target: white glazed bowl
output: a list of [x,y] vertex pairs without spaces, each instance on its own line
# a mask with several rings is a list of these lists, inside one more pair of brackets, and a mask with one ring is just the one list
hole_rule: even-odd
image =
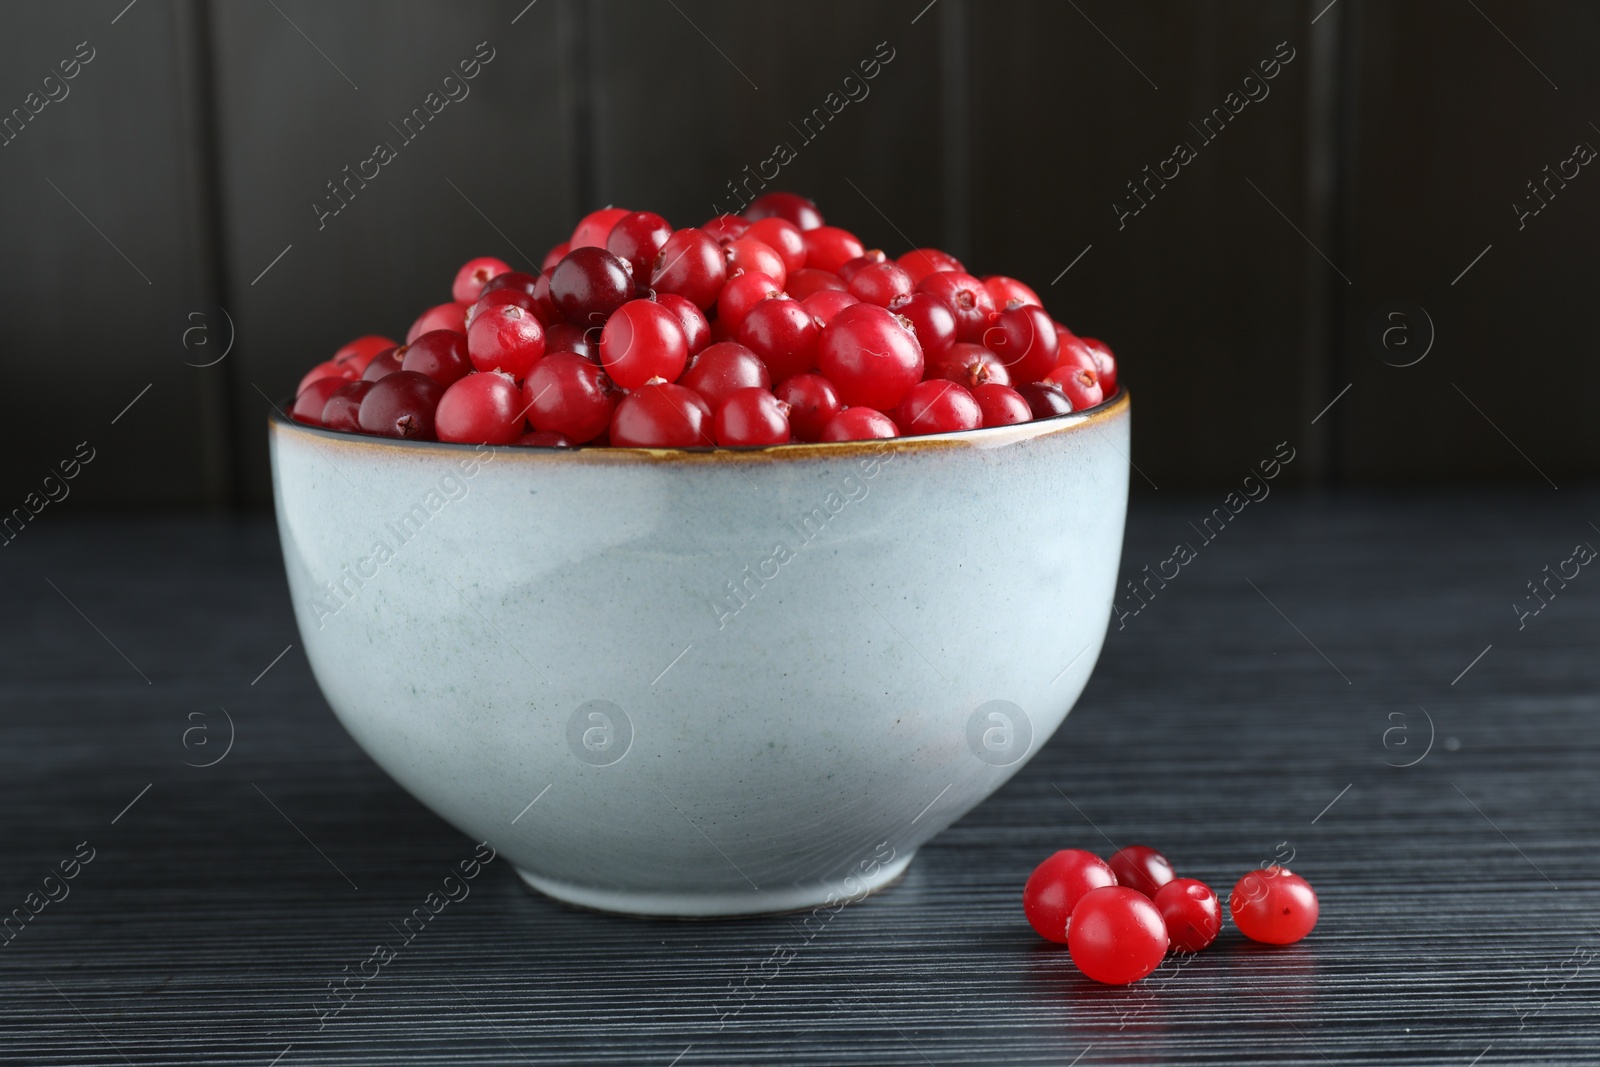
[[329,432],[273,417],[270,432],[277,517],[296,617],[314,673],[330,705],[357,742],[399,783],[449,822],[507,856],[530,885],[565,902],[619,912],[687,917],[769,913],[856,898],[898,878],[919,846],[998,789],[1058,728],[1088,679],[1106,632],[1122,543],[1129,469],[1129,402],[1125,391],[1097,408],[1041,422],[929,437],[743,450],[540,449],[405,442]]

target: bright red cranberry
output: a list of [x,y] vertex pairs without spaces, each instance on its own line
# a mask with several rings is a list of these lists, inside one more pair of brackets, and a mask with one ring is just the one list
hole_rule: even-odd
[[749,230],[750,222],[740,216],[725,213],[712,218],[699,228],[703,230],[720,243],[725,244],[742,236]]
[[772,278],[778,289],[783,291],[787,278],[787,267],[783,258],[775,249],[761,241],[747,236],[736,239],[726,244],[728,259],[728,272],[730,276],[742,273],[760,273]]
[[756,198],[743,212],[744,218],[755,222],[772,216],[785,219],[804,231],[823,226],[823,217],[814,202],[797,194],[779,191],[773,191]]
[[1073,908],[1084,895],[1094,889],[1118,884],[1109,867],[1099,856],[1083,850],[1070,849],[1058,851],[1038,865],[1029,877],[1023,891],[1023,907],[1026,918],[1035,931],[1048,940],[1064,944],[1068,942],[1067,931]]
[[490,306],[475,317],[467,332],[467,351],[473,367],[480,372],[503,371],[520,381],[543,355],[546,349],[544,330],[532,312],[511,304]]
[[355,433],[360,432],[359,419],[359,408],[361,402],[374,383],[365,379],[345,383],[342,387],[332,393],[324,406],[320,419],[322,425],[331,430]]
[[735,342],[720,342],[709,346],[694,357],[677,382],[699,393],[714,410],[735,391],[751,388],[770,388],[771,377],[768,367],[750,348]]
[[584,327],[602,325],[610,314],[633,297],[634,289],[632,278],[623,262],[602,247],[583,246],[574,248],[549,274],[549,293],[556,309],[568,323]]
[[453,302],[446,304],[438,305],[427,310],[407,330],[406,343],[410,344],[418,337],[425,333],[441,329],[450,330],[465,334],[465,315],[469,305]]
[[1263,870],[1253,871],[1239,880],[1230,896],[1229,909],[1235,924],[1244,936],[1263,943],[1283,945],[1299,941],[1312,931],[1319,917],[1319,902],[1313,889],[1304,879],[1285,868],[1274,865]]
[[1105,396],[1109,397],[1115,393],[1117,388],[1117,365],[1112,351],[1104,342],[1088,337],[1079,339],[1095,358],[1099,375],[1099,380]]
[[991,383],[1008,386],[1012,383],[1010,374],[995,354],[980,345],[957,342],[940,354],[925,361],[925,378],[949,380],[970,389],[982,384]]
[[905,322],[885,309],[870,304],[856,304],[841,310],[822,331],[818,346],[818,362],[822,373],[834,383],[846,405],[892,410],[911,387],[921,379],[924,365],[921,348]]
[[479,257],[468,261],[458,270],[453,283],[452,291],[455,302],[470,304],[478,300],[485,285],[496,276],[510,271],[510,265],[495,257]]
[[918,284],[930,274],[942,271],[952,271],[965,273],[965,269],[956,258],[940,250],[931,248],[912,249],[898,258],[896,262],[911,275],[914,284]]
[[536,291],[538,278],[534,275],[519,271],[509,270],[492,277],[485,285],[478,298],[481,302],[485,293],[510,289],[532,297]]
[[863,406],[843,408],[824,425],[818,437],[819,441],[828,442],[893,438],[899,436],[899,429],[891,418],[880,411]]
[[1195,953],[1207,947],[1216,939],[1221,927],[1221,911],[1217,895],[1204,883],[1194,879],[1176,878],[1160,888],[1153,899],[1165,922],[1172,948],[1180,952]]
[[981,280],[997,310],[1003,310],[1014,302],[1025,305],[1042,306],[1042,300],[1035,291],[1017,279],[999,275],[986,275]]
[[717,299],[717,318],[727,329],[736,331],[746,314],[761,301],[782,295],[782,288],[770,276],[760,273],[746,273],[729,278]]
[[749,224],[741,236],[760,241],[777,251],[784,260],[786,270],[790,275],[806,266],[806,249],[801,229],[782,217],[772,216]]
[[982,426],[986,427],[1017,424],[1031,421],[1034,415],[1026,399],[1013,388],[991,382],[975,386],[970,390],[982,413]]
[[896,298],[888,306],[890,310],[909,321],[927,360],[931,360],[948,350],[956,339],[956,321],[954,315],[942,301],[926,293],[913,292],[909,295]]
[[1121,886],[1107,886],[1090,890],[1078,902],[1072,913],[1067,932],[1067,943],[1072,960],[1086,976],[1101,983],[1123,985],[1142,979],[1155,970],[1167,952],[1169,940],[1162,916],[1150,899],[1134,890]]
[[451,330],[435,330],[421,335],[407,345],[403,353],[402,370],[421,373],[436,380],[442,386],[449,386],[473,370],[468,353],[466,337],[461,333]]
[[808,267],[835,272],[845,263],[863,254],[865,247],[861,241],[851,233],[840,228],[822,225],[808,229],[802,225],[803,237],[806,246]]
[[530,447],[559,448],[569,448],[574,447],[574,442],[562,434],[545,431],[531,431],[522,435],[512,443],[517,446]]
[[435,413],[435,429],[440,441],[476,444],[510,444],[520,436],[525,428],[521,392],[510,375],[497,371],[469,375],[449,386],[439,400]]
[[615,447],[679,448],[712,445],[712,413],[706,401],[693,390],[672,383],[652,383],[644,386],[624,397],[615,410],[610,424],[610,442]]
[[383,351],[374,356],[362,373],[362,380],[375,381],[401,369],[404,353],[401,347],[395,347]]
[[1044,419],[1069,413],[1075,410],[1071,402],[1057,383],[1048,380],[1039,382],[1023,383],[1013,387],[1029,405],[1034,420]]
[[570,246],[569,252],[587,246],[604,248],[610,233],[619,220],[631,213],[626,208],[606,207],[590,213],[581,220],[573,232],[569,242]]
[[803,300],[819,291],[834,290],[848,293],[848,287],[836,274],[811,267],[805,267],[790,272],[786,284],[786,291],[796,299]]
[[614,382],[624,389],[636,389],[654,377],[672,381],[682,373],[688,357],[687,340],[677,316],[669,309],[651,300],[633,300],[622,305],[606,320],[599,346],[601,361]]
[[704,313],[690,301],[683,297],[672,293],[662,293],[657,295],[656,300],[662,306],[673,312],[684,332],[688,347],[688,351],[691,356],[705,348],[710,342],[710,325]]
[[296,387],[295,396],[298,397],[312,383],[324,378],[334,378],[344,382],[357,378],[357,373],[349,362],[342,365],[330,360],[315,365],[301,380]]
[[940,271],[926,276],[916,287],[916,291],[930,294],[945,304],[957,318],[957,340],[981,343],[995,308],[988,292],[978,280],[962,272]]
[[648,282],[650,268],[659,250],[673,231],[669,222],[660,215],[646,210],[625,215],[618,220],[605,241],[605,248],[629,265],[633,279]]
[[396,347],[396,342],[388,338],[377,335],[364,335],[340,347],[330,361],[339,367],[352,369],[355,375],[360,375],[370,363],[373,357],[385,350]]
[[1117,876],[1119,884],[1152,898],[1161,886],[1173,880],[1175,873],[1171,862],[1157,850],[1144,845],[1131,845],[1119,849],[1109,860],[1110,867]]
[[820,375],[808,373],[785,378],[774,387],[774,395],[790,406],[789,417],[790,427],[793,437],[800,441],[819,441],[825,425],[843,408],[832,382]]
[[523,385],[522,402],[526,420],[535,430],[560,434],[578,445],[590,441],[607,431],[620,394],[602,368],[581,356],[568,352],[558,352],[546,356],[533,367]]
[[713,432],[717,444],[728,447],[777,445],[787,443],[790,439],[789,406],[765,388],[756,387],[736,390],[717,407],[713,423]]
[[913,283],[909,274],[891,260],[880,264],[869,265],[855,272],[848,282],[849,291],[863,302],[887,308],[898,299],[910,296],[913,290]]
[[362,400],[358,415],[359,426],[363,433],[389,437],[422,440],[435,440],[435,411],[446,388],[429,375],[402,369],[375,382]]
[[545,333],[546,353],[564,352],[576,354],[597,365],[599,364],[598,340],[602,330],[598,327],[587,329],[562,323],[547,327]]
[[977,429],[981,424],[981,409],[969,391],[961,385],[951,381],[934,379],[916,383],[905,394],[895,411],[895,421],[905,436],[914,436]]
[[847,292],[829,289],[824,289],[812,294],[801,301],[801,305],[821,327],[825,327],[842,309],[861,302],[857,298]]
[[1043,309],[1031,305],[1010,307],[996,314],[991,324],[983,333],[982,344],[995,353],[1010,373],[1013,381],[1024,382],[1042,380],[1057,363],[1059,341],[1052,321]]
[[[780,380],[816,369],[821,328],[815,319],[800,302],[783,296],[759,301],[747,312],[739,323],[737,333],[739,342],[754,352],[764,363],[774,379]],[[730,289],[738,282],[737,278],[728,284]]]
[[573,249],[570,241],[563,241],[550,249],[542,260],[540,270],[541,275],[546,274]]
[[839,265],[836,269],[837,276],[848,286],[856,273],[868,267],[892,262],[884,251],[880,249],[868,249],[858,256]]
[[1104,391],[1096,368],[1062,364],[1051,371],[1047,380],[1057,382],[1077,411],[1100,404],[1104,398]]
[[316,426],[322,425],[322,414],[330,398],[350,382],[341,376],[329,375],[314,380],[298,393],[290,412],[291,417],[297,421]]
[[703,311],[714,306],[727,278],[726,256],[721,245],[707,233],[698,229],[683,229],[674,232],[661,247],[653,263],[649,281],[650,287],[659,292],[674,293],[684,297]]

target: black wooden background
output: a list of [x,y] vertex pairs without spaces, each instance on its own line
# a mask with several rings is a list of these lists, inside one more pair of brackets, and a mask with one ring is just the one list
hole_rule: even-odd
[[[1060,319],[1115,346],[1137,398],[1140,486],[1227,484],[1288,436],[1306,457],[1289,476],[1313,483],[1505,478],[1542,486],[1600,471],[1592,315],[1600,180],[1576,164],[1532,194],[1584,142],[1597,145],[1600,9],[1580,2],[1312,0],[1308,3],[906,0],[769,3],[758,0],[500,0],[454,4],[250,0],[99,0],[5,8],[0,43],[0,115],[12,116],[0,154],[0,346],[8,389],[0,509],[10,511],[85,440],[96,458],[69,486],[79,505],[258,505],[268,495],[263,414],[312,363],[358,332],[401,333],[420,308],[445,299],[455,266],[478,253],[529,266],[587,210],[608,203],[660,210],[681,225],[703,222],[732,180],[789,140],[799,153],[774,184],[813,194],[829,218],[896,252],[913,242],[949,247],[976,269],[1030,280]],[[427,95],[484,41],[494,58],[339,214],[319,222],[313,204]],[[793,129],[885,42],[894,59],[809,143]],[[1114,206],[1182,140],[1197,156],[1120,223]],[[1208,141],[1197,129],[1233,92],[1257,96]],[[1244,79],[1274,56],[1292,56],[1264,86]],[[69,82],[44,80],[77,53],[92,57]]]

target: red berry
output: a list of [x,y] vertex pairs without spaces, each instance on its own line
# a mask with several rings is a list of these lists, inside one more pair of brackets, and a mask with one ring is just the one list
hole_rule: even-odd
[[362,380],[375,381],[401,369],[404,353],[400,347],[395,347],[383,351],[374,356],[361,375]]
[[436,330],[420,335],[403,349],[402,370],[420,373],[429,376],[443,386],[449,386],[473,370],[468,354],[466,337],[461,333],[451,330]]
[[531,297],[536,293],[538,278],[534,275],[512,269],[496,275],[487,282],[477,300],[482,301],[485,294],[502,290],[512,290]]
[[796,299],[803,300],[817,292],[827,290],[848,292],[848,287],[836,274],[810,267],[790,271],[786,284],[786,292]]
[[770,388],[771,378],[767,365],[749,348],[736,342],[720,342],[709,346],[695,356],[677,382],[699,393],[715,411],[733,392],[751,388]]
[[610,314],[634,296],[634,286],[632,277],[620,259],[598,246],[576,247],[549,272],[549,295],[556,309],[568,323],[584,327],[602,325]]
[[838,312],[845,308],[861,302],[847,291],[825,289],[814,292],[801,300],[802,307],[822,326],[826,326]]
[[349,381],[357,377],[357,373],[348,361],[342,365],[330,360],[315,365],[301,380],[295,390],[296,398],[315,381],[325,378],[334,378],[341,381]]
[[1010,374],[1013,381],[1022,382],[1038,381],[1047,376],[1057,362],[1059,341],[1052,320],[1040,307],[1028,305],[1009,307],[993,316],[992,323],[983,333],[983,344],[997,355]]
[[341,367],[352,368],[356,375],[361,374],[377,354],[390,348],[396,347],[396,343],[391,339],[377,335],[365,335],[354,340],[339,348],[330,361]]
[[297,395],[290,412],[291,417],[297,421],[313,425],[322,425],[322,414],[330,398],[348,384],[348,380],[340,376],[324,376],[311,382]]
[[510,265],[495,257],[478,257],[467,262],[458,270],[453,283],[452,294],[456,302],[470,304],[478,300],[485,285],[496,276],[510,271]]
[[1026,882],[1022,899],[1025,916],[1035,931],[1048,940],[1065,944],[1068,940],[1068,925],[1074,908],[1082,897],[1093,889],[1116,885],[1116,879],[1105,861],[1088,851],[1069,849],[1056,852],[1037,866]]
[[750,225],[749,221],[737,215],[724,213],[714,217],[699,227],[720,243],[725,244],[744,235]]
[[674,232],[661,247],[652,265],[648,286],[656,291],[679,294],[704,311],[714,305],[727,277],[726,259],[722,246],[708,234],[699,229],[682,229]]
[[563,323],[563,318],[556,308],[550,292],[550,279],[554,265],[544,271],[535,281],[534,291],[532,295],[536,311],[542,323],[547,326]]
[[1221,927],[1221,913],[1218,897],[1207,885],[1195,879],[1177,878],[1160,887],[1153,899],[1165,922],[1172,948],[1178,951],[1191,953],[1200,951],[1207,947],[1216,939]]
[[926,360],[925,378],[953,381],[970,389],[986,383],[1010,385],[1012,381],[1010,374],[994,353],[980,345],[956,342],[939,355]]
[[965,269],[956,258],[940,250],[931,248],[920,248],[908,252],[899,257],[896,262],[911,275],[914,284],[918,284],[929,275],[941,271],[952,271],[965,273]]
[[358,380],[347,383],[331,394],[324,406],[320,419],[322,425],[331,430],[354,433],[360,432],[359,419],[359,408],[361,402],[374,383],[366,380]]
[[358,415],[359,426],[363,433],[389,437],[422,440],[435,440],[435,411],[446,388],[427,375],[413,371],[401,370],[376,381],[362,400]]
[[1094,368],[1063,364],[1050,372],[1048,380],[1058,383],[1075,408],[1079,410],[1099,404],[1105,397],[1099,380],[1098,371]]
[[949,349],[956,337],[956,323],[954,315],[943,302],[926,293],[913,292],[909,295],[898,297],[888,305],[890,310],[909,321],[913,332],[923,350],[925,358],[930,360]]
[[512,306],[519,308],[538,320],[543,326],[543,317],[539,299],[516,288],[509,287],[492,289],[487,286],[479,300],[468,309],[465,319],[469,338],[473,324],[481,314],[491,307]]
[[792,278],[793,273],[805,267],[807,256],[802,231],[790,221],[781,217],[771,216],[749,224],[742,236],[760,241],[777,251],[784,261],[786,270]]
[[770,217],[784,218],[804,231],[823,226],[823,217],[813,201],[794,193],[773,191],[756,198],[743,212],[743,218],[755,221]]
[[577,444],[589,442],[606,431],[620,395],[603,369],[579,355],[567,352],[558,352],[546,356],[535,365],[523,385],[521,407],[529,424],[537,431],[557,433]]
[[569,252],[587,246],[604,248],[609,234],[619,220],[631,213],[627,209],[616,207],[606,207],[595,211],[585,216],[574,230],[569,242]]
[[550,249],[542,260],[540,270],[541,276],[548,273],[555,265],[571,251],[572,246],[570,241],[563,241]]
[[650,267],[661,247],[672,232],[672,226],[663,216],[642,210],[622,216],[613,227],[605,242],[606,249],[629,265],[633,279],[647,283]]
[[1129,984],[1152,973],[1163,959],[1168,948],[1168,936],[1161,914],[1148,897],[1121,885],[1092,889],[1080,899],[1073,911],[1067,931],[1067,943],[1072,960],[1087,977],[1106,984]]
[[1075,408],[1057,383],[1048,381],[1024,383],[1014,387],[1030,407],[1034,419],[1044,419],[1072,412]]
[[1084,347],[1094,356],[1099,374],[1099,379],[1105,395],[1109,397],[1115,393],[1117,388],[1117,370],[1115,358],[1109,346],[1097,339],[1088,337],[1079,339]]
[[924,366],[923,354],[907,323],[883,308],[867,304],[855,304],[840,311],[822,331],[818,346],[818,362],[822,373],[834,383],[844,403],[883,410],[893,409],[911,386],[921,379]]
[[682,372],[688,357],[687,340],[679,320],[673,311],[652,300],[632,300],[619,307],[605,323],[599,346],[601,362],[614,382],[624,389],[635,389],[655,377],[674,381]]
[[1013,302],[1026,305],[1042,306],[1042,301],[1036,292],[1026,285],[1016,279],[999,275],[986,275],[981,280],[996,309],[1003,310]]
[[981,410],[969,391],[961,385],[950,381],[934,379],[916,383],[906,392],[895,412],[895,420],[903,435],[914,436],[977,429],[981,424]]
[[1152,848],[1140,845],[1131,845],[1119,849],[1109,860],[1110,867],[1117,876],[1119,885],[1130,888],[1148,897],[1153,897],[1160,887],[1173,880],[1175,874],[1172,864],[1164,855]]
[[453,302],[436,306],[427,310],[413,322],[406,335],[406,343],[409,344],[422,334],[442,329],[465,333],[465,314],[470,305]]
[[449,386],[439,400],[435,413],[435,430],[440,441],[477,444],[510,444],[522,434],[525,425],[522,413],[523,404],[520,391],[510,375],[497,371],[469,375]]
[[911,296],[913,283],[909,273],[891,261],[866,266],[854,273],[848,281],[849,292],[863,302],[887,308],[898,299]]
[[736,330],[746,314],[760,301],[781,295],[781,287],[770,276],[760,273],[746,273],[729,278],[717,299],[717,318],[728,330]]
[[801,225],[807,253],[807,266],[827,271],[837,272],[838,268],[848,261],[862,255],[865,249],[861,241],[851,233],[840,228],[822,225],[809,229]]
[[598,348],[598,338],[602,331],[600,327],[586,329],[562,323],[548,326],[545,332],[546,345],[545,350],[547,354],[561,352],[576,354],[598,365],[599,361]]
[[544,354],[546,345],[543,328],[533,313],[513,304],[489,306],[475,317],[467,333],[467,351],[473,367],[478,371],[502,371],[519,380],[525,378],[529,370]]
[[679,448],[711,445],[712,413],[705,400],[693,390],[672,383],[655,383],[645,385],[624,397],[613,414],[610,427],[610,442],[615,447]]
[[790,406],[789,417],[791,433],[798,441],[815,441],[819,439],[826,424],[840,411],[842,406],[835,387],[822,375],[806,373],[784,379],[773,388],[775,396]]
[[770,277],[780,292],[784,288],[787,278],[787,267],[783,257],[772,247],[759,240],[746,236],[727,243],[728,273],[732,276],[742,273],[759,273]]
[[974,399],[978,402],[982,415],[982,426],[987,427],[1023,423],[1032,420],[1033,414],[1028,402],[1017,391],[1007,386],[990,382],[974,386],[971,390]]
[[899,431],[894,421],[880,411],[866,407],[851,407],[840,410],[824,426],[817,440],[826,442],[893,438],[899,436]]
[[1284,868],[1275,865],[1262,870],[1253,871],[1239,880],[1230,896],[1229,909],[1235,924],[1244,935],[1259,942],[1282,945],[1298,942],[1311,932],[1319,918],[1319,903],[1314,890],[1304,879]]
[[879,265],[891,262],[885,252],[880,249],[869,249],[858,256],[839,265],[836,269],[837,276],[848,286],[854,275],[866,267]]
[[706,317],[699,308],[684,297],[671,293],[662,293],[657,295],[656,300],[660,305],[673,312],[684,332],[688,346],[688,351],[691,356],[705,348],[710,342],[710,326]]
[[[783,296],[759,301],[744,316],[737,329],[737,339],[763,361],[774,379],[780,380],[816,369],[821,328],[815,319],[800,302]],[[740,279],[733,279],[728,288],[732,288]]]
[[755,387],[736,390],[717,407],[713,425],[715,440],[720,445],[732,447],[777,445],[787,443],[790,439],[789,406],[765,388]]
[[512,443],[516,446],[558,448],[569,448],[574,446],[573,442],[562,434],[545,431],[532,431],[523,434]]
[[952,311],[957,323],[957,339],[977,343],[983,341],[983,335],[995,310],[988,292],[977,279],[959,271],[939,271],[925,277],[916,287],[916,291],[930,294],[941,301]]

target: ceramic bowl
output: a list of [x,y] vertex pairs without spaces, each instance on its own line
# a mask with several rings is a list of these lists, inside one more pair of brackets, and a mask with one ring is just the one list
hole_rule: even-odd
[[358,743],[411,794],[476,840],[487,840],[536,889],[574,905],[642,915],[719,916],[796,910],[860,897],[897,879],[922,844],[994,792],[1055,732],[1087,682],[1106,632],[1121,552],[1129,472],[1130,401],[1123,392],[1097,408],[1040,422],[928,437],[741,450],[540,449],[406,442],[323,431],[274,417],[269,425],[276,510],[293,604],[307,655],[327,702]]

